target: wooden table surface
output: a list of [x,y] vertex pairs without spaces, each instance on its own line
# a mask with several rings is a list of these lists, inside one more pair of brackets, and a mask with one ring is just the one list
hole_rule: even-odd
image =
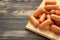
[[[25,27],[29,20],[29,17],[31,15],[31,13],[33,14],[35,10],[34,9],[36,9],[36,8],[33,8],[33,9],[32,8],[30,10],[28,10],[30,7],[25,9],[23,8],[23,9],[22,8],[19,9],[19,8],[16,8],[16,7],[15,8],[13,6],[11,6],[11,4],[9,3],[8,7],[6,8],[6,13],[5,12],[4,13],[0,14],[0,39],[12,40],[11,39],[13,40],[16,39],[16,40],[50,40],[42,36],[36,34],[28,30],[26,30],[26,28]],[[35,2],[34,6],[37,3]],[[41,4],[41,1],[40,1]],[[28,9],[26,10],[26,9]],[[13,2],[12,3],[13,3]],[[39,4],[39,3],[38,3]],[[13,5],[13,4],[12,4]],[[12,8],[13,7],[13,8]],[[15,9],[16,8],[16,9]],[[22,9],[22,10],[21,9]]]

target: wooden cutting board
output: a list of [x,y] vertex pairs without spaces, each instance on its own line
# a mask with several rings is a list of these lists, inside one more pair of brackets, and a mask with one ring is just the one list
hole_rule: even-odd
[[[41,30],[37,28],[34,27],[30,22],[30,20],[26,26],[26,30],[27,29],[33,32],[43,36],[48,38],[52,40],[60,40],[60,35],[58,35],[49,30]],[[43,0],[39,7],[37,8],[36,12],[38,9],[38,8],[43,7],[44,7],[44,4],[45,0]],[[60,0],[55,0],[57,1],[57,5],[59,5],[60,1]],[[53,1],[54,0],[52,0],[52,1]]]

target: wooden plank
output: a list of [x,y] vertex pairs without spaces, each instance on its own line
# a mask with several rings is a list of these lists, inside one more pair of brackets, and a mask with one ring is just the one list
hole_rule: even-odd
[[[27,29],[34,32],[38,34],[46,37],[53,40],[60,40],[60,34],[58,37],[58,35],[54,33],[49,30],[41,30],[37,28],[35,28],[29,21],[26,27],[26,29]],[[36,12],[39,8],[44,7],[44,1],[46,0],[44,0],[41,4],[37,9]],[[57,0],[59,1],[55,0],[57,1],[57,6],[58,5],[60,4],[60,0]]]

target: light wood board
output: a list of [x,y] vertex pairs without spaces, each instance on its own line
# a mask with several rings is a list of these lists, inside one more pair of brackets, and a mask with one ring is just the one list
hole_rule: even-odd
[[[26,30],[27,29],[33,32],[43,36],[53,40],[60,40],[60,35],[58,35],[49,30],[41,30],[37,28],[34,27],[30,22],[30,20],[26,26]],[[44,0],[37,9],[36,12],[38,9],[39,8],[44,7],[44,4],[45,0]],[[59,5],[60,0],[55,0],[57,1],[57,5]]]

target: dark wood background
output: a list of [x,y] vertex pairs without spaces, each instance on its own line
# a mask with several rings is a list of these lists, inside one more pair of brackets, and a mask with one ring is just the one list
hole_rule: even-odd
[[43,0],[0,0],[0,6],[1,4],[0,9],[0,39],[11,40],[50,40],[40,35],[38,35],[28,30],[27,31],[25,27],[29,20],[29,15],[30,17],[31,13],[33,14],[35,10],[36,8],[37,10],[37,8],[42,1]]

